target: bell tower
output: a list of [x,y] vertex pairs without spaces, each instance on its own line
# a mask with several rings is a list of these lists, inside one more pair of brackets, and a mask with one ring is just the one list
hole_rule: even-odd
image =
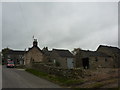
[[34,39],[33,43],[33,47],[37,47],[38,44],[37,39]]

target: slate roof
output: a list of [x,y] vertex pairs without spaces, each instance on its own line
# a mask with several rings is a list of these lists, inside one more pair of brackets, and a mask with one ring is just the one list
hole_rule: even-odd
[[53,49],[53,51],[54,51],[62,57],[73,57],[73,55],[69,50],[59,49]]
[[52,51],[43,51],[42,49],[42,51],[46,56],[50,56],[50,55]]
[[43,51],[44,55],[49,56],[50,56],[50,55],[52,51],[50,51],[49,52],[48,47],[44,47],[42,50],[42,53]]
[[94,51],[90,51],[86,50],[88,51],[84,50],[80,50],[83,52],[84,52],[87,57],[111,57],[106,54],[101,52]]
[[25,52],[26,51],[16,50],[10,50],[6,53],[9,54],[24,54]]
[[[43,51],[37,46],[36,48],[41,52],[43,53]],[[30,48],[29,49],[29,50],[25,52],[28,53],[32,48],[33,50],[34,46]]]
[[99,48],[104,48],[113,52],[114,53],[120,53],[120,49],[117,47],[108,46],[100,45],[97,50],[101,49]]
[[24,54],[26,52],[24,51],[13,51],[13,53],[18,54]]

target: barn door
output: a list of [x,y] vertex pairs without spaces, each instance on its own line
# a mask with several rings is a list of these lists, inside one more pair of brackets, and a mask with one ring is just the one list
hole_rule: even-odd
[[67,65],[68,69],[74,68],[73,67],[73,58],[67,58]]

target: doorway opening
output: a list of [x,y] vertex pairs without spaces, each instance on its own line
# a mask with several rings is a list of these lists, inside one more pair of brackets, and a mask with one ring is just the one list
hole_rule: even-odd
[[87,56],[86,58],[82,58],[82,61],[84,69],[89,69],[89,58]]

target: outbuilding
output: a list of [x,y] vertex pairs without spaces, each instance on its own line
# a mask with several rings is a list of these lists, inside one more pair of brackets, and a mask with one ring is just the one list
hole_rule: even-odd
[[50,59],[52,63],[53,63],[57,66],[64,68],[70,69],[74,68],[74,57],[72,53],[68,50],[60,49],[53,49],[50,55]]

